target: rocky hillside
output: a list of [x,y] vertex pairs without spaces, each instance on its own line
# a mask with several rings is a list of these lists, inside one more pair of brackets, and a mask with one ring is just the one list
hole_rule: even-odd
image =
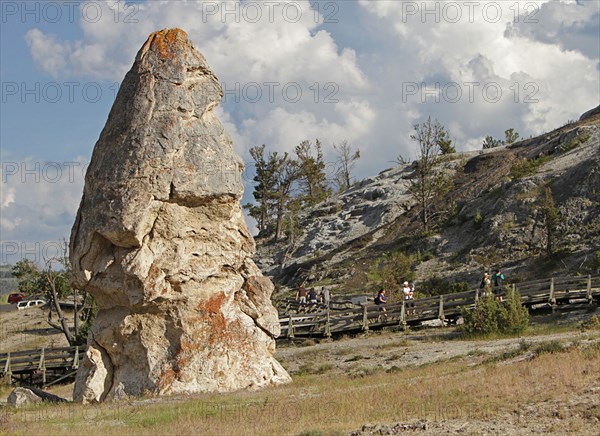
[[[474,286],[485,268],[501,267],[514,281],[548,276],[554,273],[590,272],[597,267],[596,253],[600,246],[600,106],[583,115],[580,120],[539,136],[494,149],[448,155],[443,158],[442,169],[452,178],[452,189],[435,201],[434,213],[436,217],[434,230],[423,235],[419,223],[419,208],[408,191],[411,178],[415,176],[415,163],[397,166],[356,183],[352,188],[301,215],[303,234],[292,247],[285,241],[258,240],[257,265],[283,288],[305,280],[310,285],[328,285],[348,291],[364,291],[377,284],[373,271],[385,263],[390,254],[400,252],[413,256],[412,266],[417,284],[435,276],[451,281],[466,281]],[[547,240],[542,207],[546,186],[550,189],[559,217],[553,243],[553,253],[549,255],[546,249]]]

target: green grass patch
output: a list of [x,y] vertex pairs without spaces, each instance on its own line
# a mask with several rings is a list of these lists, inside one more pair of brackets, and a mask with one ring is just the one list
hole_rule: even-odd
[[510,176],[515,179],[519,179],[533,174],[537,171],[539,167],[553,159],[551,156],[543,156],[532,160],[526,158],[522,158],[517,161],[511,168],[510,172]]
[[553,341],[548,341],[542,342],[536,345],[533,349],[534,354],[537,356],[550,353],[551,354],[560,353],[568,351],[570,347],[565,346],[560,342],[556,340],[551,340]]
[[587,142],[591,138],[591,134],[587,131],[580,134],[571,140],[565,143],[563,143],[559,146],[559,150],[564,153],[569,151]]

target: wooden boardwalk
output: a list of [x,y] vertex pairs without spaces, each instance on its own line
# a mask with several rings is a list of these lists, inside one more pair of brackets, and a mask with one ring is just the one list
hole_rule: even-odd
[[[426,321],[439,320],[443,322],[454,322],[461,314],[461,308],[473,308],[480,295],[480,289],[470,291],[386,304],[385,314],[371,301],[358,305],[333,303],[328,309],[324,305],[301,306],[293,300],[287,300],[280,313],[281,338],[310,337],[327,337],[341,333],[352,333],[397,326],[404,327],[421,324]],[[538,280],[520,283],[508,288],[504,287],[495,289],[494,294],[499,297],[504,296],[514,288],[520,293],[522,304],[532,310],[545,307],[554,308],[560,305],[575,303],[600,303],[600,276],[572,276]]]
[[5,353],[0,356],[0,377],[7,383],[11,384],[15,382],[22,384],[35,385],[45,387],[60,382],[69,382],[73,380],[79,366],[80,358],[85,351],[86,346],[82,346],[74,347],[46,348]]
[[[461,307],[472,308],[480,297],[479,290],[470,291],[412,300],[405,305],[404,301],[386,304],[385,316],[374,303],[367,301],[356,304],[348,300],[334,300],[328,309],[321,305],[308,305],[302,306],[293,300],[287,300],[280,314],[281,338],[308,337],[329,337],[334,335],[381,329],[387,327],[405,327],[419,324],[425,321],[438,320],[445,322],[455,321],[461,315]],[[74,378],[82,355],[85,351],[85,346],[77,347],[45,348],[0,354],[0,377],[9,383],[36,385],[44,387],[61,382],[71,382]],[[520,292],[522,304],[532,310],[542,307],[554,308],[560,305],[576,303],[600,304],[600,276],[573,276],[526,282],[512,286]],[[497,296],[504,296],[510,289],[503,288],[494,290]]]

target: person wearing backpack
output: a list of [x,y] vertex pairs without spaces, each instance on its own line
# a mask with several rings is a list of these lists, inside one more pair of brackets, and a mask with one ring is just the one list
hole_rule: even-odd
[[481,297],[485,298],[489,291],[491,287],[491,280],[489,275],[488,272],[484,272],[484,274],[481,280],[479,288],[482,292]]
[[494,285],[494,294],[501,294],[496,296],[496,300],[503,301],[503,295],[502,297],[504,282],[505,284],[505,277],[503,273],[502,273],[500,269],[496,269],[496,273],[492,276]]
[[504,274],[502,273],[500,269],[496,269],[496,270],[495,274],[491,277],[493,277],[494,287],[499,287],[503,286],[506,279],[505,278]]

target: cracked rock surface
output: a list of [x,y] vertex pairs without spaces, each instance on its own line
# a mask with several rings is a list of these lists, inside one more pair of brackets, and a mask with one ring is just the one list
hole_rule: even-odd
[[139,51],[132,67],[125,77],[94,151],[86,176],[83,196],[71,235],[70,248],[74,287],[93,294],[99,310],[88,339],[88,349],[76,379],[74,397],[75,401],[96,402],[146,394],[156,395],[186,392],[222,392],[288,382],[290,377],[273,356],[279,325],[277,312],[269,300],[274,286],[253,263],[254,241],[245,223],[240,204],[243,191],[241,176],[243,165],[223,127],[213,112],[223,96],[221,87],[204,59],[180,29],[169,29],[153,33]]

